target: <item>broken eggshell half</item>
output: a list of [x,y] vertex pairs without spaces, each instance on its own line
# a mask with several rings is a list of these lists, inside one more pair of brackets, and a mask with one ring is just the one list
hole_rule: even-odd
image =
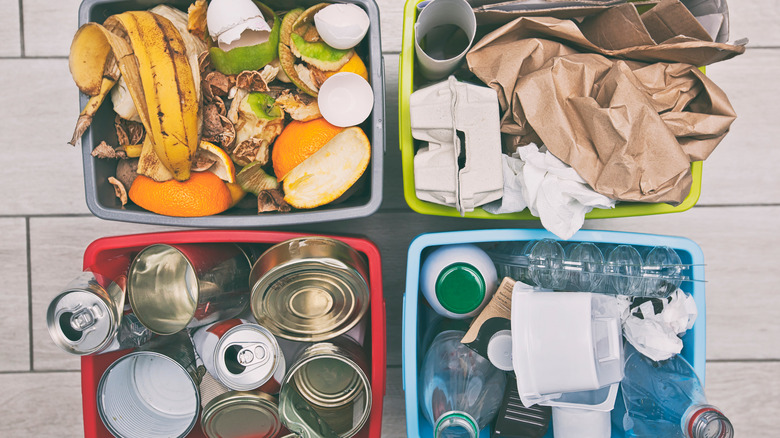
[[373,109],[374,99],[373,91],[370,85],[364,78],[357,74],[349,72],[342,72],[329,77],[323,84],[319,91],[318,98],[318,105],[321,113],[326,120],[334,126],[345,127],[358,125],[367,119]]
[[314,20],[317,31],[325,43],[334,48],[343,50],[352,48],[359,44],[366,34],[370,24],[370,20],[367,13],[360,7],[354,4],[333,4],[323,8],[315,14]]
[[207,20],[209,33],[212,39],[216,41],[220,49],[228,51],[234,48],[257,45],[268,41],[271,29],[257,5],[251,0],[212,0],[207,11]]

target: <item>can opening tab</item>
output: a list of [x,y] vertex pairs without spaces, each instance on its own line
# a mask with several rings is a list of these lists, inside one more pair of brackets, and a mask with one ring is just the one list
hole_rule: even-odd
[[262,343],[251,343],[242,345],[238,344],[230,345],[225,352],[225,360],[228,370],[234,374],[239,374],[243,372],[248,368],[253,368],[266,364],[272,357],[272,353],[269,351],[267,346]]
[[70,318],[70,324],[73,329],[79,331],[84,331],[95,324],[97,319],[90,308],[84,308],[72,314]]

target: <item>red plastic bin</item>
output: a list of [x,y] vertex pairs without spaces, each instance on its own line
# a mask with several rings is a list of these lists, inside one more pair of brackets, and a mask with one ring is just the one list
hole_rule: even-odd
[[[116,276],[115,267],[106,261],[132,257],[146,246],[157,243],[175,244],[188,243],[210,243],[229,242],[273,245],[286,240],[307,235],[299,233],[266,231],[222,230],[196,230],[130,235],[102,238],[91,243],[85,251],[83,263],[84,268],[92,267],[96,272],[109,276]],[[352,237],[327,236],[344,242],[365,256],[368,262],[370,295],[369,316],[369,332],[364,345],[370,365],[370,379],[372,387],[372,406],[368,422],[355,437],[364,438],[381,436],[382,413],[386,382],[386,339],[385,306],[382,289],[381,257],[378,249],[371,241]],[[98,416],[96,404],[97,387],[102,374],[111,363],[132,350],[126,350],[94,356],[82,356],[81,368],[84,428],[85,438],[111,438],[110,434]],[[199,423],[187,437],[205,437]]]

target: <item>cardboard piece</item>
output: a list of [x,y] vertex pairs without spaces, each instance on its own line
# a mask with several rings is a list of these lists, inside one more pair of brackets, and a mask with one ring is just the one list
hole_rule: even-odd
[[[540,2],[533,0],[513,0],[504,2],[480,5],[474,8],[478,25],[488,25],[505,24],[519,17],[527,16],[548,16],[563,19],[588,16],[603,11],[616,4],[625,3],[625,0],[551,0]],[[471,4],[476,6],[475,1],[471,0]],[[643,4],[652,2],[639,2]]]
[[[515,137],[505,147],[511,150],[539,139],[554,155],[575,169],[594,190],[612,199],[628,201],[681,203],[689,193],[692,182],[689,162],[704,160],[725,136],[736,115],[725,93],[691,64],[659,62],[649,64],[627,60],[616,60],[594,53],[580,53],[583,49],[655,61],[685,59],[697,65],[743,53],[745,48],[697,40],[687,36],[676,36],[661,44],[630,46],[651,37],[632,5],[621,5],[584,21],[583,27],[592,38],[615,49],[600,47],[588,40],[573,21],[544,17],[518,19],[486,36],[466,56],[472,73],[497,91],[502,111],[502,132]],[[650,22],[674,21],[664,11],[679,11],[673,4],[676,0],[664,0]],[[681,23],[694,24],[688,19],[679,19],[674,26],[678,30]],[[662,31],[654,31],[657,39],[665,37]],[[617,32],[623,37],[606,38]],[[603,35],[594,37],[600,27]],[[605,30],[613,27],[619,31]]]
[[456,207],[461,214],[500,198],[503,194],[503,184],[501,150],[500,113],[495,91],[487,87],[458,82],[453,75],[447,80],[416,91],[410,97],[410,120],[412,135],[415,139],[427,142],[426,146],[419,148],[414,158],[415,194],[421,200]]
[[475,341],[483,324],[488,320],[494,318],[502,318],[508,320],[511,318],[511,308],[512,292],[516,281],[508,277],[505,277],[490,301],[482,311],[472,322],[467,332],[462,339],[460,343],[468,344]]

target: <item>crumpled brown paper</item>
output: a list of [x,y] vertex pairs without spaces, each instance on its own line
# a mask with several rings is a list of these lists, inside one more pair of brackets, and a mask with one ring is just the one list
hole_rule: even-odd
[[[466,57],[472,72],[497,92],[503,113],[502,132],[516,136],[511,148],[540,139],[554,155],[572,167],[598,192],[613,199],[629,201],[681,203],[689,193],[691,184],[690,161],[704,160],[724,137],[736,116],[724,92],[691,64],[657,62],[652,64],[608,58],[594,53],[580,53],[577,49],[543,37],[552,36],[559,40],[585,39],[574,22],[546,17],[518,19],[488,35],[475,46]],[[621,50],[639,54],[635,47]]]

